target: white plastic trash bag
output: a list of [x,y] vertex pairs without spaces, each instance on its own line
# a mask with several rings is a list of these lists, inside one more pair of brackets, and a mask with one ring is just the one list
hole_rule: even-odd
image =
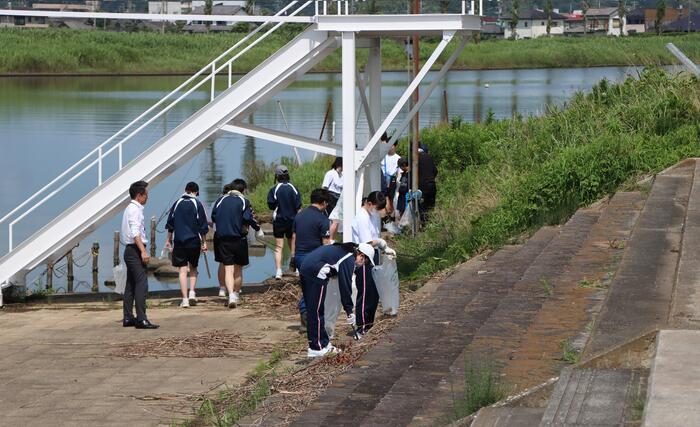
[[121,263],[114,267],[113,266],[113,271],[115,283],[115,287],[114,292],[120,294],[124,294],[127,278],[127,271],[126,267],[124,263]]
[[407,203],[406,209],[400,220],[398,225],[402,228],[405,227],[410,227],[412,226],[414,221],[413,217],[414,217],[413,213],[411,209],[411,205]]
[[399,301],[399,280],[396,259],[392,257],[382,254],[381,259],[381,264],[373,268],[372,273],[379,296],[382,307],[382,313],[393,316],[398,313]]
[[171,259],[172,251],[170,247],[164,247],[161,252],[160,257],[161,260],[169,260]]
[[[324,326],[329,337],[333,337],[336,323],[339,314],[342,310],[338,279],[335,277],[330,279],[327,286],[325,299],[324,302]],[[312,309],[311,307],[307,307],[308,311]]]

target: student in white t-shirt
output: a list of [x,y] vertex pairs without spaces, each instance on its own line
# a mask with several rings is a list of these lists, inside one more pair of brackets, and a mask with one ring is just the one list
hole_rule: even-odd
[[[326,211],[326,215],[329,216],[333,213],[340,198],[343,187],[342,170],[343,172],[343,162],[342,157],[336,157],[329,171],[325,174],[322,185],[322,188],[329,191],[329,202]],[[335,219],[331,218],[331,233],[330,240],[334,241],[334,236],[338,229],[343,218],[336,218]]]
[[[374,191],[368,195],[352,223],[352,243],[367,243],[383,251],[388,255],[395,256],[396,252],[387,246],[387,242],[380,237],[381,218],[385,214],[386,204],[386,196],[380,191]],[[355,307],[356,311],[356,323],[357,327],[354,338],[359,341],[363,336],[373,325],[376,311],[379,301],[379,296],[372,275],[372,269],[364,265],[355,268],[357,295]],[[377,252],[373,261],[375,265],[379,261]]]

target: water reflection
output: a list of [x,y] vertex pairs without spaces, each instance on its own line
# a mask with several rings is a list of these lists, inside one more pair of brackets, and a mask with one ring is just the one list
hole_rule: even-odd
[[[0,164],[4,179],[0,183],[0,214],[7,212],[66,168],[156,102],[187,77],[161,77],[0,78],[0,143],[3,149]],[[602,78],[619,82],[636,69],[622,68],[455,71],[448,73],[446,80],[425,103],[420,115],[421,126],[439,123],[445,114],[444,93],[447,92],[447,109],[450,115],[476,122],[484,120],[491,110],[495,119],[509,118],[514,114],[530,115],[542,113],[547,105],[563,105],[576,91],[588,89]],[[249,165],[279,161],[281,157],[293,157],[293,150],[289,147],[223,133],[216,136],[216,141],[152,189],[146,215],[159,217],[182,191],[185,181],[194,180],[203,184],[202,200],[208,204],[218,196],[224,183],[238,176],[245,176],[250,182],[260,178]],[[254,120],[257,125],[285,131],[276,102],[283,103],[291,132],[315,138],[320,135],[328,104],[333,106],[323,133],[328,141],[332,139],[333,121],[337,123],[335,134],[342,134],[340,103],[341,95],[339,74],[309,74],[256,110]],[[207,102],[208,94],[206,88],[172,110],[140,139],[131,140],[124,150],[126,158],[133,158]],[[72,203],[69,198],[57,198],[18,224],[17,237],[25,236]],[[386,116],[406,87],[406,72],[387,72],[383,74],[382,115]],[[111,253],[113,231],[119,228],[119,220],[115,218],[89,236],[82,246],[88,247],[97,241],[105,253]],[[268,250],[264,257],[256,259],[246,271],[246,281],[259,281],[275,273],[271,254]],[[69,187],[72,195],[84,194],[96,185],[96,175],[87,174]],[[358,139],[361,146],[369,137],[366,119],[361,113],[358,118]],[[100,256],[100,283],[110,274],[111,256]],[[76,281],[91,281],[91,270],[76,270]],[[0,250],[6,251],[7,230],[4,226],[0,231]],[[429,73],[423,86],[430,84],[436,73]],[[312,159],[313,153],[301,151],[303,159]],[[390,130],[404,119],[405,109]],[[112,162],[104,167],[114,169],[116,164]],[[160,282],[154,281],[156,289]]]

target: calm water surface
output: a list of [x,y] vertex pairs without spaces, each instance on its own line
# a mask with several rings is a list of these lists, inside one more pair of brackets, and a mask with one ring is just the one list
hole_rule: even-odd
[[[58,78],[0,78],[0,168],[3,178],[0,182],[0,217],[6,213],[153,104],[183,81],[186,77],[62,77]],[[510,117],[516,112],[526,116],[542,114],[547,105],[563,105],[575,92],[588,90],[601,79],[619,81],[637,72],[632,68],[606,68],[472,71],[452,71],[423,107],[420,117],[422,127],[436,124],[443,115],[443,92],[447,92],[449,116],[459,115],[466,121],[482,121],[491,110],[497,119]],[[151,190],[151,196],[145,211],[147,218],[153,215],[160,217],[181,192],[187,180],[200,182],[201,198],[206,206],[217,197],[224,183],[245,174],[242,165],[252,161],[274,162],[285,156],[294,156],[290,147],[234,135],[219,135],[214,143]],[[256,125],[285,131],[278,103],[283,107],[291,132],[318,138],[328,103],[340,106],[340,74],[315,74],[306,76],[256,111],[252,119]],[[203,105],[209,96],[205,90],[195,94],[124,147],[126,159],[132,158]],[[87,174],[68,188],[75,198],[60,195],[15,226],[15,241],[20,241],[39,226],[54,217],[96,184],[96,174]],[[120,227],[120,214],[91,235],[74,252],[80,264],[89,260],[86,254],[93,241],[101,244],[100,283],[111,276],[112,242],[113,232]],[[407,73],[387,72],[383,74],[383,115],[387,114],[407,85]],[[257,250],[244,274],[245,282],[258,282],[274,274],[272,251]],[[87,266],[76,270],[76,291],[90,291],[91,271]],[[179,288],[176,281],[150,279],[150,290]],[[369,138],[364,114],[358,116],[358,139],[361,145]],[[7,251],[7,224],[0,227],[0,254]],[[336,121],[335,134],[341,135],[340,109],[333,109],[332,118]],[[158,226],[158,247],[162,247],[165,237],[162,221]],[[201,286],[214,286],[216,278],[209,280],[203,273],[200,278]],[[54,288],[65,287],[65,278],[55,278]],[[328,125],[325,137],[331,139],[333,126]],[[116,165],[105,164],[106,172],[112,173]],[[313,153],[301,152],[305,159],[311,158]],[[210,266],[216,268],[211,255]],[[430,83],[430,74],[423,86]],[[394,123],[400,124],[401,116]]]

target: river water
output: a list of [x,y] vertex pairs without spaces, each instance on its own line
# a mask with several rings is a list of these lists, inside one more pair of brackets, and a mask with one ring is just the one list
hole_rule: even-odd
[[[1,180],[0,217],[9,211],[162,97],[182,82],[186,77],[150,77],[74,77],[0,78],[0,142],[3,150],[0,159]],[[421,126],[430,126],[439,122],[444,113],[443,93],[447,94],[449,117],[458,115],[468,122],[483,120],[491,111],[497,120],[510,117],[517,112],[524,116],[541,114],[548,105],[563,105],[575,92],[588,90],[601,79],[619,81],[637,72],[635,68],[606,67],[602,68],[452,71],[423,107],[420,116]],[[145,212],[147,218],[153,215],[160,217],[191,179],[200,183],[202,201],[207,205],[219,195],[223,184],[245,174],[242,165],[252,161],[274,162],[294,155],[290,147],[234,135],[224,135],[186,164],[153,188]],[[318,138],[328,103],[339,106],[341,101],[339,73],[309,74],[288,88],[255,112],[252,120],[259,126],[286,130],[279,106],[283,108],[291,132]],[[87,237],[74,253],[80,266],[76,270],[76,291],[89,291],[92,278],[88,252],[93,242],[100,243],[100,287],[111,276],[113,233],[120,225],[121,214]],[[51,219],[70,205],[59,195],[16,227],[16,241],[20,241],[39,225]],[[171,129],[205,102],[208,93],[204,90],[194,95],[195,101],[186,102],[148,130],[152,140]],[[274,264],[271,250],[257,250],[244,273],[246,283],[258,282],[274,274]],[[405,72],[385,72],[383,76],[382,109],[385,116],[408,84]],[[150,290],[177,289],[177,281],[150,277]],[[368,132],[364,116],[360,113],[358,120],[358,140],[366,140]],[[0,230],[0,253],[7,251],[7,224],[2,224]],[[341,135],[340,108],[334,108],[331,117],[336,123],[335,134]],[[77,184],[74,190],[79,195],[95,186],[93,180]],[[214,277],[208,280],[205,274],[200,275],[200,286],[215,286],[216,279],[214,270]],[[54,288],[61,292],[65,286],[65,277],[55,277]],[[147,143],[136,141],[130,149],[134,156]],[[163,222],[158,227],[158,248],[164,243]],[[422,86],[428,85],[434,74],[429,74]],[[330,124],[325,135],[329,138],[334,127]],[[63,275],[64,267],[59,263],[57,275]],[[311,158],[312,153],[301,153],[305,159]],[[37,269],[30,278],[37,277],[41,269]],[[210,266],[216,267],[210,254]]]

